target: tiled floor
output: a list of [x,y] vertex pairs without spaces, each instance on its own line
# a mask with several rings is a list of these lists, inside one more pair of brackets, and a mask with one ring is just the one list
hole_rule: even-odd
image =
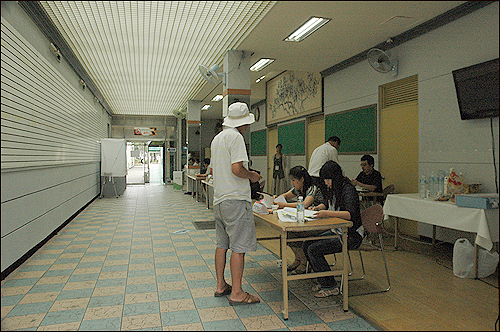
[[[206,209],[204,202],[197,202],[190,196],[173,190],[171,185],[146,184],[141,186],[128,186],[123,196],[97,199],[33,256],[1,282],[1,330],[234,330],[377,330],[351,311],[344,313],[338,296],[331,298],[331,306],[309,308],[291,292],[289,320],[282,319],[282,298],[280,270],[277,266],[275,256],[260,244],[257,251],[246,255],[244,278],[244,290],[260,296],[261,304],[245,306],[230,306],[227,297],[217,298],[213,296],[215,284],[214,251],[215,230],[196,230],[191,221],[213,220],[213,211]],[[231,274],[226,270],[229,283]]]

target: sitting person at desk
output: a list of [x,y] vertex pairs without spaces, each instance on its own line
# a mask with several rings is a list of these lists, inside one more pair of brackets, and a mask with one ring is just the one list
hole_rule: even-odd
[[[210,158],[204,158],[202,162],[200,169],[200,173],[196,174],[197,179],[206,180],[204,181],[209,181],[212,176],[212,168],[210,164]],[[205,197],[206,200],[206,193],[207,189],[205,183],[202,183],[202,197]]]
[[[186,170],[185,171],[186,174],[190,174],[189,171],[189,167],[192,166],[196,166],[198,165],[194,157],[190,157],[188,160],[188,164],[186,165],[185,166]],[[189,186],[188,184],[188,192],[187,190],[184,194],[188,195],[192,195],[194,193],[190,191],[189,190]]]
[[[281,194],[287,201],[299,196],[304,197],[304,202],[305,208],[318,205],[323,202],[323,198],[319,189],[316,185],[312,184],[312,180],[307,170],[302,166],[296,166],[289,170],[290,177],[293,187],[285,193]],[[307,259],[301,247],[303,242],[291,242],[287,243],[295,254],[295,260],[287,269],[293,273],[291,274],[302,274],[306,272]],[[289,232],[289,238],[307,237],[314,236],[321,234],[324,231],[308,231],[306,232]],[[287,203],[279,202],[274,203],[279,206],[280,209],[284,207],[296,207],[298,203],[294,202]]]
[[[289,172],[291,182],[293,187],[288,191],[278,196],[283,196],[287,202],[294,198],[299,196],[303,196],[304,200],[305,208],[312,206],[316,206],[322,203],[322,199],[321,193],[319,189],[316,185],[312,184],[312,179],[306,169],[302,166],[294,166]],[[294,202],[286,203],[280,202],[276,202],[280,209],[284,207],[296,207],[298,203]]]
[[[347,240],[347,244],[348,250],[353,250],[359,248],[363,240],[362,231],[362,225],[358,195],[355,188],[351,183],[348,178],[344,176],[341,168],[335,161],[328,161],[322,167],[320,171],[320,179],[324,182],[326,186],[323,193],[324,202],[313,209],[318,211],[314,216],[317,218],[330,218],[334,217],[352,221],[353,226],[348,229]],[[302,247],[311,266],[314,272],[320,272],[331,271],[330,266],[325,256],[330,254],[342,252],[342,243],[340,238],[330,238],[317,240],[305,241]],[[318,284],[313,287],[315,297],[322,298],[339,294],[339,288],[334,276],[317,277]],[[332,229],[321,234],[325,235],[332,234]]]
[[207,178],[207,176],[212,175],[212,169],[210,163],[210,158],[205,158],[202,162],[201,166],[200,167],[200,173],[198,173],[195,175],[199,178]]
[[360,165],[362,170],[358,175],[356,179],[351,180],[351,182],[354,186],[358,186],[362,188],[367,191],[374,192],[382,193],[383,190],[382,185],[382,177],[380,172],[374,169],[374,158],[370,155],[364,155],[361,157],[361,161]]

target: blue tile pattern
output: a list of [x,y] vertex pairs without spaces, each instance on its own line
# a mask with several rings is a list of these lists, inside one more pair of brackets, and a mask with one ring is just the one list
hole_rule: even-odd
[[[213,297],[216,285],[214,265],[215,230],[197,230],[191,221],[213,220],[213,210],[207,209],[204,202],[197,202],[190,196],[169,186],[149,184],[141,186],[128,186],[121,197],[96,199],[79,214],[57,235],[2,282],[2,330],[34,330],[41,328],[52,329],[52,325],[66,326],[68,330],[108,331],[115,330],[135,330],[160,331],[164,329],[213,330],[289,330],[319,324],[335,330],[357,330],[372,331],[377,329],[353,313],[333,322],[325,322],[312,310],[303,305],[293,309],[293,302],[301,302],[293,293],[289,293],[290,308],[289,319],[285,321],[279,308],[282,301],[281,271],[275,264],[276,256],[259,243],[257,252],[246,254],[243,289],[261,298],[261,303],[254,305],[230,306],[229,296]],[[228,254],[225,276],[230,279]],[[343,311],[338,304],[331,309]],[[29,317],[29,321],[21,320],[22,316]],[[187,230],[182,233],[173,233],[179,230]]]

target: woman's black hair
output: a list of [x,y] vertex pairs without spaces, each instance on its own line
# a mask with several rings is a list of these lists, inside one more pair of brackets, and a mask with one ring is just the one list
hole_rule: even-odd
[[312,185],[312,179],[309,174],[307,170],[302,166],[299,165],[294,167],[290,169],[289,174],[291,176],[295,178],[295,179],[299,179],[303,178],[304,180],[303,186],[301,191],[302,195],[306,195],[305,194]]
[[[321,168],[319,173],[320,177],[321,184],[320,188],[322,191],[324,196],[331,202],[334,196],[336,198],[335,203],[335,208],[339,208],[338,207],[343,199],[341,194],[343,186],[348,179],[343,175],[342,169],[339,164],[335,162],[330,160],[325,163]],[[325,179],[332,179],[332,188],[328,188],[324,183]]]

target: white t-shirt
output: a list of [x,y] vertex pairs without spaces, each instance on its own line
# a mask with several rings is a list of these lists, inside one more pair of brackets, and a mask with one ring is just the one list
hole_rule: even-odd
[[226,200],[244,200],[251,203],[251,192],[249,179],[237,177],[232,171],[232,164],[243,161],[243,166],[248,169],[248,157],[243,136],[236,128],[224,127],[223,131],[215,136],[211,144],[211,163],[213,175],[213,181],[214,195],[213,204],[214,206]]
[[331,160],[339,163],[338,158],[338,152],[336,148],[332,146],[328,141],[315,149],[312,154],[310,159],[308,172],[310,176],[319,177],[319,173],[321,168],[327,161]]

